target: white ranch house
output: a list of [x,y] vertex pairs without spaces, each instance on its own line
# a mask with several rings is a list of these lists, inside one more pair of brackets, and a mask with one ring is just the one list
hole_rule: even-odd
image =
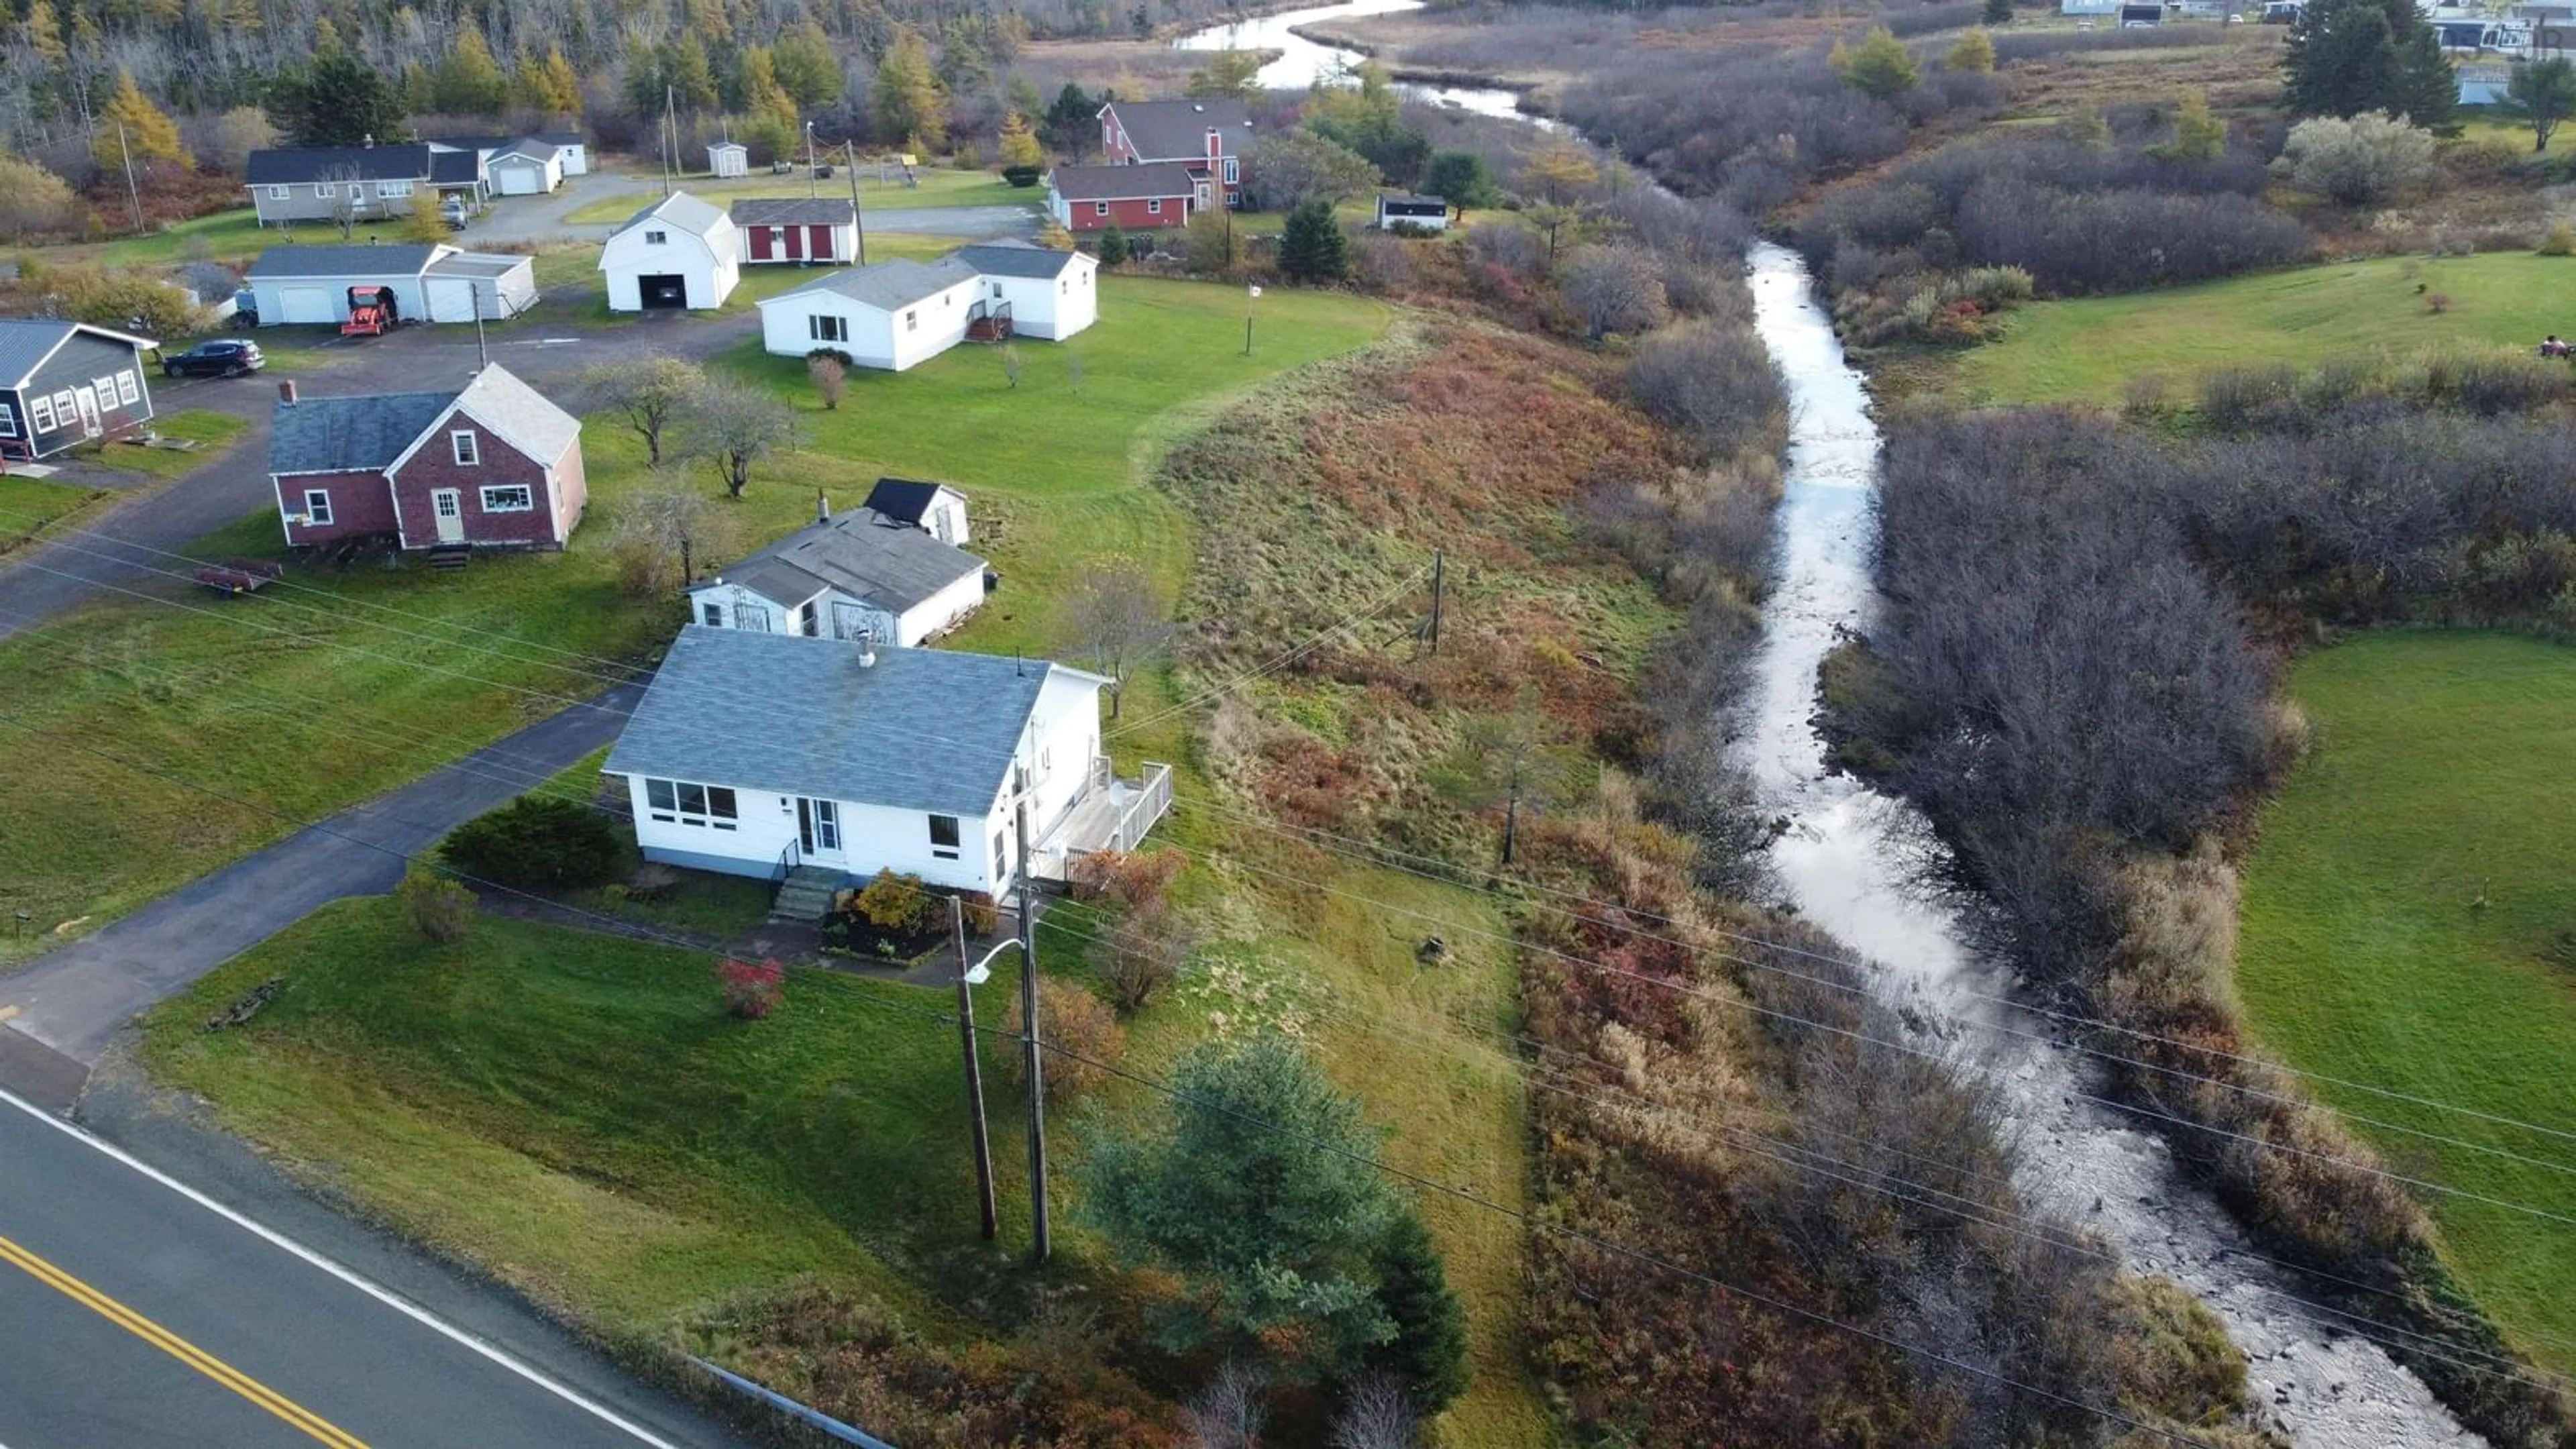
[[1101,848],[1133,848],[1170,805],[1169,769],[1150,765],[1139,782],[1116,782],[1101,751],[1098,676],[1042,661],[934,650],[880,648],[863,642],[690,626],[682,630],[602,768],[626,781],[638,844],[649,861],[810,887],[860,882],[884,869],[917,875],[931,886],[1001,896],[1017,881],[1018,817],[1027,819],[1033,875],[1060,879],[1068,859]]
[[951,630],[982,605],[986,593],[987,561],[943,541],[917,525],[864,508],[835,517],[824,504],[819,519],[688,589],[690,620],[705,627],[873,641],[903,647],[918,646]]
[[996,341],[1016,334],[1057,341],[1091,326],[1097,317],[1096,261],[1082,254],[1034,247],[995,244],[972,246],[928,263],[900,259],[823,275],[760,302],[765,351],[798,358],[821,348],[846,353],[855,365],[902,372],[972,337]]
[[604,274],[608,305],[612,311],[677,310],[710,310],[720,306],[738,282],[742,260],[740,233],[724,210],[683,192],[675,192],[638,212],[605,241],[598,269]]

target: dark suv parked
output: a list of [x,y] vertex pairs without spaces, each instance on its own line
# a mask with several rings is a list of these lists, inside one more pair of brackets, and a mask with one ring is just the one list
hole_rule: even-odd
[[165,357],[162,366],[166,377],[209,376],[234,377],[260,370],[264,365],[264,358],[256,343],[238,340],[215,340],[201,343],[183,352]]

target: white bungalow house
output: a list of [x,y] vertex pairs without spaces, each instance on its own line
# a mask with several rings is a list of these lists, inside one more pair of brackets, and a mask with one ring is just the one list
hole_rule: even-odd
[[983,604],[988,564],[915,524],[864,508],[835,517],[824,503],[818,520],[689,588],[690,620],[707,627],[868,640],[903,647],[918,646],[952,629]]
[[1096,259],[1077,250],[1060,251],[1024,243],[1002,242],[962,247],[954,256],[976,270],[984,281],[981,290],[989,309],[998,313],[1006,308],[1011,334],[1059,341],[1090,327],[1097,317]]
[[638,844],[647,860],[780,882],[809,900],[887,868],[947,889],[1002,895],[1017,879],[1018,819],[1026,819],[1034,875],[1061,877],[1065,861],[1090,849],[1133,848],[1170,805],[1169,770],[1152,764],[1137,782],[1116,782],[1101,751],[1098,676],[1043,661],[696,626],[682,629],[603,767],[626,782]]
[[829,273],[759,302],[765,350],[774,355],[801,357],[823,347],[846,353],[855,365],[901,371],[946,351],[967,336],[970,325],[980,314],[981,275],[963,261],[950,257],[927,263],[900,259]]
[[611,311],[706,310],[720,306],[739,280],[741,253],[739,232],[724,210],[683,192],[676,192],[637,212],[604,243],[600,266]]
[[954,486],[943,483],[880,477],[862,506],[866,509],[923,530],[943,542],[961,546],[971,541],[966,496]]

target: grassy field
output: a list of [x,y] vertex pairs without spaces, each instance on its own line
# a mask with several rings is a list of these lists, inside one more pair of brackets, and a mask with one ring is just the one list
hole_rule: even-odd
[[[2261,1038],[2298,1068],[2576,1133],[2576,910],[2576,831],[2576,649],[2495,634],[2391,633],[2365,636],[2302,661],[2290,686],[2316,727],[2316,750],[2264,814],[2259,842],[2246,869],[2238,987]],[[2576,1230],[2495,1207],[2428,1193],[2453,1268],[2507,1332],[2541,1363],[2576,1369]],[[2358,1123],[2399,1172],[2564,1215],[2576,1215],[2576,1176]],[[2346,1110],[2526,1157],[2565,1162],[2572,1156],[2564,1140],[2318,1082],[2324,1099]]]
[[[1044,203],[1044,188],[1016,188],[992,172],[925,169],[917,171],[920,185],[907,187],[898,173],[893,182],[881,182],[874,167],[862,168],[860,202],[863,212],[929,207],[1010,205],[1034,208]],[[803,199],[818,193],[823,200],[847,199],[850,193],[846,171],[837,169],[833,179],[809,183],[801,174],[783,177],[764,174],[721,182],[709,177],[684,178],[680,186],[690,194],[723,206],[742,199],[769,198]],[[566,222],[585,225],[622,223],[650,199],[629,195],[592,202],[569,213]]]
[[[2404,356],[2428,348],[2480,343],[2532,349],[2547,332],[2576,335],[2576,259],[2493,253],[2435,260],[2386,258],[2316,266],[2146,293],[2030,304],[2012,313],[2004,339],[1927,364],[1929,385],[1966,404],[1998,404],[2077,400],[2116,404],[2132,378],[2161,377],[2185,394],[2198,374],[2222,366],[2276,363],[2310,366],[2338,357]],[[2430,315],[2420,288],[2452,299],[2447,313]]]
[[34,530],[84,512],[113,495],[107,490],[14,476],[0,476],[0,552],[5,552],[25,540]]
[[152,234],[108,242],[98,249],[98,259],[112,266],[166,265],[182,260],[182,254],[201,242],[215,260],[233,262],[246,261],[285,239],[280,232],[259,226],[254,209],[243,207],[189,220]]
[[247,429],[247,421],[235,416],[199,409],[192,409],[158,416],[152,425],[162,438],[197,444],[193,449],[161,448],[112,443],[98,453],[99,462],[121,470],[142,473],[158,478],[171,478],[210,462],[227,452]]
[[1005,587],[967,629],[960,647],[1047,652],[1061,645],[1042,606],[1087,563],[1122,556],[1141,562],[1175,589],[1188,552],[1178,518],[1164,500],[1141,487],[1164,446],[1233,397],[1285,369],[1350,349],[1385,330],[1392,313],[1379,303],[1342,294],[1272,289],[1258,302],[1252,354],[1243,353],[1245,293],[1227,286],[1108,276],[1101,281],[1100,323],[1063,344],[1029,340],[1015,345],[1024,370],[1013,387],[998,349],[966,344],[900,375],[854,368],[839,409],[827,413],[816,402],[801,360],[769,357],[754,338],[727,356],[721,365],[764,383],[800,407],[808,452],[753,491],[803,517],[818,487],[854,504],[879,475],[943,478],[965,487],[976,509],[975,550],[995,560]]

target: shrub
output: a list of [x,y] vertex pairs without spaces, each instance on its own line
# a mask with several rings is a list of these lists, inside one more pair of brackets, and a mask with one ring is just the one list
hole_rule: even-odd
[[1836,46],[1830,62],[1848,85],[1877,100],[1890,100],[1916,87],[1921,79],[1914,58],[1885,26],[1872,27],[1857,47]]
[[1197,934],[1166,906],[1128,912],[1103,936],[1093,956],[1104,987],[1121,1014],[1132,1014],[1149,1005],[1176,981],[1197,947]]
[[1992,72],[1996,66],[1996,54],[1993,39],[1984,28],[1969,30],[1944,56],[1944,65],[1951,70],[1973,72]]
[[728,1014],[740,1020],[761,1020],[769,1016],[783,999],[783,966],[773,957],[756,963],[729,957],[721,960],[717,967],[721,998]]
[[912,874],[899,875],[887,868],[881,870],[858,894],[853,904],[856,913],[877,929],[891,935],[906,935],[925,929],[933,911],[933,898],[920,877]]
[[1723,457],[1757,443],[1784,413],[1785,402],[1779,378],[1768,352],[1747,330],[1693,324],[1672,327],[1643,338],[1630,358],[1625,380],[1630,394],[1644,411],[1690,436],[1712,457]]
[[1301,203],[1289,212],[1277,259],[1282,274],[1292,280],[1310,282],[1340,281],[1349,272],[1348,241],[1327,200],[1317,198]]
[[1010,185],[1016,188],[1031,188],[1037,185],[1043,174],[1044,167],[1034,165],[1013,165],[1004,167],[1001,174]]
[[1101,267],[1112,268],[1124,264],[1132,256],[1128,238],[1123,228],[1114,222],[1101,232],[1098,244],[1098,260]]
[[1597,342],[1609,333],[1639,334],[1661,324],[1668,314],[1668,301],[1655,259],[1637,247],[1621,245],[1589,246],[1573,254],[1561,268],[1560,285],[1568,303],[1582,316],[1588,337]]
[[1100,850],[1076,858],[1068,866],[1068,882],[1077,901],[1109,902],[1125,910],[1158,909],[1164,904],[1170,886],[1189,861],[1185,853],[1168,847],[1145,851],[1127,852]]
[[2301,122],[2291,130],[2273,167],[2294,186],[2348,206],[2366,205],[2423,185],[2435,172],[2435,142],[2430,132],[2382,112],[2366,112],[2348,119],[2321,115]]
[[617,875],[624,845],[610,822],[581,803],[556,797],[525,796],[469,821],[450,833],[441,849],[447,862],[463,875],[511,887],[545,890],[574,889],[602,884]]
[[2552,225],[2537,247],[2538,254],[2551,257],[2564,257],[2576,255],[2576,226],[2563,220]]
[[983,892],[970,892],[959,896],[967,929],[972,936],[981,937],[993,935],[999,929],[999,912],[993,897]]
[[410,923],[431,942],[446,944],[462,938],[471,927],[478,897],[459,882],[448,879],[416,864],[409,869],[394,894]]
[[817,349],[807,355],[807,372],[819,399],[827,411],[835,410],[846,390],[849,361],[847,355],[830,349]]
[[2452,305],[2452,300],[2448,294],[2440,292],[2428,292],[2423,299],[2424,308],[2428,314],[2439,315],[2447,313]]
[[[1124,1030],[1109,1005],[1074,982],[1042,977],[1038,984],[1043,1049],[1044,1095],[1049,1103],[1060,1104],[1091,1092],[1109,1080],[1127,1045]],[[1013,992],[1005,1016],[1005,1030],[1015,1038],[1025,1033],[1020,994]],[[1026,1088],[1025,1053],[1013,1050],[1008,1061],[1012,1078]]]

